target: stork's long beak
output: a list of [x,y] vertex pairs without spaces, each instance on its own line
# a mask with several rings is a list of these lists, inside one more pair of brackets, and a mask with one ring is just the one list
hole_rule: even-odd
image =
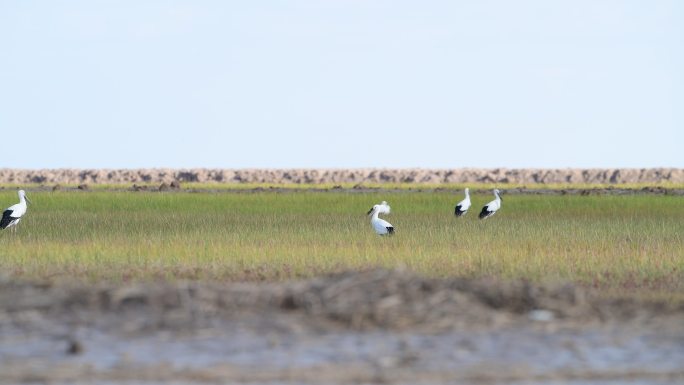
[[24,197],[28,203],[32,204],[31,200],[27,197],[29,196],[24,195]]
[[371,208],[367,213],[367,215],[369,215],[373,212],[373,208]]

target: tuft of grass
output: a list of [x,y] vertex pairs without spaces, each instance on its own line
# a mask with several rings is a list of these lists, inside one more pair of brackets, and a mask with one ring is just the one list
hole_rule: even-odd
[[[104,192],[32,192],[33,202],[15,237],[7,231],[0,232],[0,270],[13,277],[84,280],[88,281],[153,279],[274,280],[303,277],[349,269],[362,269],[374,267],[407,268],[434,277],[446,276],[516,278],[535,280],[566,280],[613,290],[640,288],[659,291],[684,289],[684,207],[681,197],[636,195],[628,196],[505,196],[501,212],[483,221],[476,219],[480,207],[492,199],[489,195],[473,196],[473,207],[465,217],[455,218],[452,206],[463,197],[443,192],[299,192],[208,193]],[[373,232],[365,214],[370,206],[383,200],[390,202],[393,213],[385,217],[396,227],[396,236],[380,237]],[[8,206],[16,201],[15,191],[0,191],[0,201]]]

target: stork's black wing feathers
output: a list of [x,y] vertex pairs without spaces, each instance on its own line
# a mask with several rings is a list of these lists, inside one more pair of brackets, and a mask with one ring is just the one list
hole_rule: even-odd
[[483,207],[482,210],[479,215],[479,219],[482,219],[486,217],[491,213],[488,208],[488,205],[487,205]]
[[14,212],[13,211],[8,209],[3,212],[3,215],[1,220],[0,221],[0,227],[1,229],[5,229],[15,218],[10,215]]
[[386,227],[387,230],[389,235],[395,234],[394,233],[394,228],[392,227]]
[[466,211],[462,211],[461,209],[461,205],[460,204],[455,206],[455,215],[457,216],[461,216]]

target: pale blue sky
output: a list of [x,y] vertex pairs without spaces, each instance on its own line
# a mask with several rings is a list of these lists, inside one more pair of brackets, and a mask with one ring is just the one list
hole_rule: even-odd
[[151,167],[426,167],[684,167],[684,1],[615,1],[593,0],[549,1],[407,1],[343,0],[278,1],[0,0],[0,139],[3,156],[0,167],[40,168]]

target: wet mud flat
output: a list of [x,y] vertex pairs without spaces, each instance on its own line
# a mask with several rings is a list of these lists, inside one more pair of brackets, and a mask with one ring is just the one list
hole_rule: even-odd
[[609,299],[573,285],[538,285],[520,281],[506,282],[492,280],[428,279],[401,271],[374,270],[344,273],[296,282],[262,283],[176,282],[101,284],[19,282],[9,279],[0,279],[0,384],[50,383],[69,384],[245,383],[250,384],[557,384],[676,384],[684,382],[684,304],[640,299]]

